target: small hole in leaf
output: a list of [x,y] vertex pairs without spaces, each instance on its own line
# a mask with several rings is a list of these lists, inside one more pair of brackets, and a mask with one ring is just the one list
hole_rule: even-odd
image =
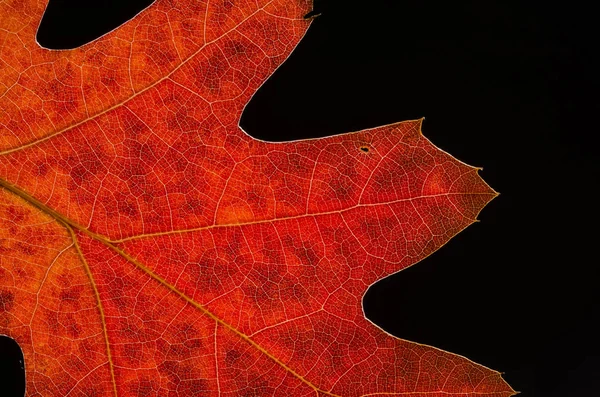
[[365,153],[369,153],[370,152],[370,148],[368,146],[364,146],[364,145],[360,147],[360,150]]

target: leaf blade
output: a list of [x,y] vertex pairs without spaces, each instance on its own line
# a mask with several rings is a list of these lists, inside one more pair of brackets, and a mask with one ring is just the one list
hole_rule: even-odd
[[[477,174],[477,169],[456,160],[427,141],[420,132],[422,119],[327,138],[274,144],[251,139],[238,125],[241,113],[254,92],[285,59],[306,31],[308,2],[223,2],[203,4],[158,2],[125,25],[88,46],[63,53],[30,47],[32,19],[2,15],[1,87],[0,160],[2,247],[0,330],[13,335],[25,348],[29,391],[57,395],[96,393],[100,395],[201,394],[217,395],[259,392],[265,395],[477,395],[508,396],[514,393],[497,373],[464,358],[384,334],[365,319],[360,300],[369,285],[428,256],[471,223],[496,194]],[[57,281],[34,294],[24,280],[45,280],[40,271],[56,276]],[[54,249],[54,260],[38,255],[32,264],[22,259],[39,246]],[[21,228],[28,231],[13,242],[13,235]],[[26,324],[18,316],[30,316],[33,322]],[[52,304],[32,300],[32,294]],[[39,3],[32,13],[41,16]]]

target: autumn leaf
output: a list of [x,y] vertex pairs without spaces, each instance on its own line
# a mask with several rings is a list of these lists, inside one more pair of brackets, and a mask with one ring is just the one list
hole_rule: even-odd
[[258,88],[288,56],[312,22],[303,18],[312,8],[308,1],[159,1],[122,26],[90,44],[68,51],[51,51],[38,46],[34,37],[45,7],[43,0],[7,0],[0,3],[0,331],[18,341],[25,355],[28,396],[218,396],[345,396],[408,395],[416,397],[507,396],[515,394],[498,373],[454,354],[392,337],[365,319],[360,302],[369,285],[426,257],[471,223],[496,193],[468,166],[432,145],[421,133],[421,119],[326,138],[273,144],[250,138],[239,126],[241,112]]

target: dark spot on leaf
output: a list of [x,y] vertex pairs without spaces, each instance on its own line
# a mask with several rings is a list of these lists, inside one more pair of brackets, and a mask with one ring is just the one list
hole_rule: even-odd
[[23,242],[19,242],[15,244],[18,251],[25,255],[29,256],[33,256],[37,251],[32,245]]
[[232,9],[234,6],[234,2],[230,0],[224,0],[220,6],[218,8],[218,12],[220,13],[224,12],[225,13],[229,13]]
[[231,57],[242,54],[246,54],[246,46],[241,42],[237,40],[229,40],[225,45],[224,51],[227,58],[228,60]]
[[209,384],[206,380],[202,379],[194,379],[180,383],[177,390],[181,395],[190,396],[208,396],[212,394],[210,389]]
[[133,217],[138,215],[138,209],[136,205],[131,202],[122,200],[124,201],[118,201],[118,208],[119,212],[129,217]]
[[244,201],[248,203],[252,209],[256,208],[262,210],[266,208],[267,204],[267,200],[265,196],[265,192],[261,190],[257,185],[252,190],[246,191],[246,196]]
[[383,168],[375,174],[374,179],[375,188],[380,191],[384,192],[389,190],[393,188],[395,179],[398,179],[397,176],[398,171],[393,171],[387,168]]
[[306,290],[303,285],[296,283],[293,287],[293,296],[300,302],[306,302],[308,298],[308,294]]
[[10,216],[9,220],[15,223],[19,223],[23,221],[25,217],[25,211],[13,206],[9,206],[7,210]]
[[193,339],[189,339],[184,342],[184,346],[189,349],[200,349],[203,345],[202,339],[198,338],[191,338]]
[[82,388],[82,395],[86,396],[87,397],[99,397],[106,393],[98,387],[94,385],[86,385],[86,386]]
[[133,395],[138,395],[143,396],[152,395],[152,392],[158,390],[158,386],[155,383],[155,381],[149,378],[142,378],[141,380],[130,383],[129,389]]
[[177,380],[178,378],[178,373],[180,370],[180,363],[177,361],[173,360],[169,360],[164,362],[159,365],[159,370],[163,373],[165,373],[168,377],[174,379],[172,380]]
[[75,185],[80,186],[81,186],[82,182],[85,180],[88,173],[88,171],[86,168],[83,164],[79,164],[77,165],[71,169],[70,174],[71,179],[74,181]]
[[14,294],[10,291],[0,291],[0,313],[7,312],[11,310],[13,308],[14,304]]
[[112,71],[105,71],[100,78],[101,83],[112,91],[112,90],[116,91],[115,88],[117,85],[116,76],[116,72]]
[[247,384],[241,383],[244,381],[243,378],[239,378],[238,385],[240,386],[239,395],[241,397],[258,397],[274,395],[274,389],[268,385],[267,381],[261,378],[257,373],[252,373],[254,374],[249,375],[250,380]]
[[303,265],[307,266],[316,267],[319,261],[319,258],[315,250],[310,246],[308,242],[303,242],[302,247],[296,248],[295,253],[298,258]]
[[157,32],[153,34],[156,36],[153,40],[157,40],[151,43],[148,50],[150,55],[149,56],[153,62],[156,67],[160,68],[170,65],[175,61],[177,57],[175,53],[169,49],[167,45],[161,44],[162,38],[162,32]]
[[334,197],[341,201],[348,200],[351,196],[355,189],[355,186],[347,176],[343,175],[335,179],[330,182],[330,186],[334,192]]
[[142,344],[138,343],[126,343],[123,347],[124,352],[128,362],[132,362],[136,365],[139,365],[143,356]]
[[[200,88],[206,88],[212,96],[213,95],[218,96],[221,91],[221,80],[229,68],[229,64],[221,52],[217,50],[212,54],[207,57],[207,59],[201,61],[200,65],[196,66],[193,71],[194,73],[194,77],[195,85]],[[212,97],[208,99],[213,99]]]
[[196,198],[191,197],[193,198],[188,197],[191,195],[186,195],[186,202],[182,207],[182,211],[183,211],[188,214],[196,214],[196,215],[200,214],[205,210],[205,206],[204,206],[202,201]]
[[83,287],[71,287],[73,288],[68,288],[61,291],[59,298],[63,303],[72,303],[78,301],[82,292]]
[[57,334],[58,332],[60,323],[59,322],[58,313],[53,311],[49,311],[47,314],[46,323],[47,323],[50,334]]
[[79,338],[81,334],[81,328],[78,323],[77,325],[76,323],[71,323],[65,326],[68,335],[72,338],[75,339]]
[[228,366],[232,366],[236,364],[239,360],[241,358],[241,354],[238,350],[232,349],[227,351],[225,358],[225,362],[226,362]]
[[49,168],[48,164],[44,162],[37,165],[36,175],[42,177],[46,176],[47,173]]

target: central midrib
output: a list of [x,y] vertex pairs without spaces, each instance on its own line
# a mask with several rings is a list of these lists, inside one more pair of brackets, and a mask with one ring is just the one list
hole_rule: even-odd
[[[433,195],[425,195],[372,204],[360,204],[344,209],[318,213],[313,213],[272,219],[268,219],[242,223],[213,225],[190,229],[134,236],[127,238],[113,241],[103,236],[90,231],[41,202],[22,190],[0,178],[0,186],[21,198],[31,205],[53,218],[59,223],[65,226],[72,237],[74,243],[78,244],[73,229],[83,233],[115,252],[144,273],[221,325],[225,327],[249,343],[294,376],[316,391],[327,395],[341,397],[324,390],[320,389],[282,362],[261,346],[255,342],[251,338],[216,315],[158,275],[114,244],[134,239],[146,238],[164,235],[199,231],[222,227],[240,227],[248,225],[267,223],[334,214],[340,214],[360,207],[381,206],[388,206],[395,203],[435,197],[452,195],[479,194],[493,196],[493,193],[445,193]],[[106,345],[109,352],[111,347]],[[98,289],[93,285],[94,291]],[[89,279],[93,284],[93,278]]]

